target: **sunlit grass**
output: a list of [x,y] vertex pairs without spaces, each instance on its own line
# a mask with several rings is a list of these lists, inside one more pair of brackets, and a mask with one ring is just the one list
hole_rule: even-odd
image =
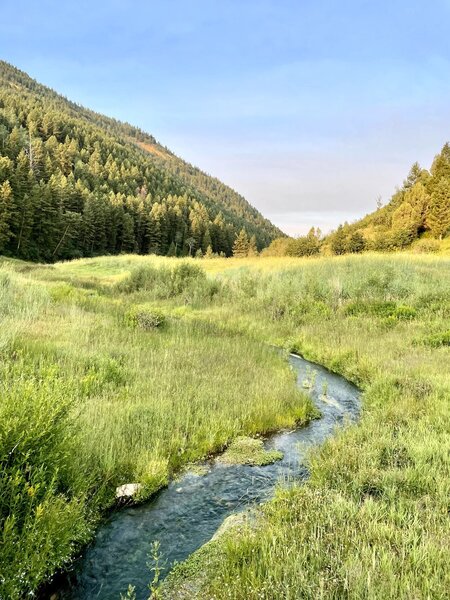
[[[67,561],[92,534],[101,510],[113,501],[115,486],[130,482],[142,483],[144,496],[165,483],[180,467],[227,445],[233,438],[287,426],[311,414],[284,359],[269,344],[296,350],[348,377],[365,389],[362,423],[337,436],[311,457],[311,482],[305,487],[279,492],[277,499],[262,509],[255,528],[239,533],[231,531],[210,551],[202,551],[201,568],[205,575],[198,598],[441,598],[448,587],[448,522],[449,384],[450,260],[444,256],[401,253],[309,259],[281,258],[215,259],[206,260],[127,256],[95,258],[44,266],[4,260],[1,273],[0,306],[3,315],[0,419],[2,474],[0,480],[0,506],[4,533],[0,553],[0,594],[13,600],[36,586]],[[140,322],[129,315],[144,314]]]

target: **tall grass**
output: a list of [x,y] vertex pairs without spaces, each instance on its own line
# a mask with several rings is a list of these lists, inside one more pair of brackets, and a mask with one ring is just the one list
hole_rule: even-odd
[[311,479],[306,486],[278,492],[276,499],[260,509],[254,527],[230,532],[177,569],[165,592],[186,590],[202,598],[444,598],[450,586],[448,573],[449,397],[450,260],[441,256],[400,254],[308,259],[181,260],[152,257],[109,257],[61,263],[51,268],[11,264],[0,275],[0,309],[2,316],[0,436],[0,516],[2,531],[0,550],[0,597],[15,600],[32,590],[72,557],[93,533],[102,510],[113,501],[115,486],[132,481],[144,483],[143,495],[151,494],[184,464],[219,449],[237,436],[288,426],[311,415],[309,402],[295,389],[294,379],[282,358],[267,346],[271,343],[296,350],[355,381],[365,390],[361,424],[341,433],[310,457]]
[[[178,265],[171,272],[157,272],[159,291],[169,284],[164,305],[146,272],[144,285],[134,283],[143,277],[131,275],[124,289],[96,280],[79,280],[56,269],[32,269],[19,275],[12,269],[0,274],[1,346],[0,383],[0,522],[1,526],[0,563],[0,599],[16,600],[31,592],[73,557],[74,553],[92,536],[102,511],[113,502],[117,485],[130,482],[142,482],[141,498],[149,495],[166,483],[171,475],[185,464],[223,448],[234,437],[286,426],[308,419],[312,411],[308,400],[297,391],[293,376],[278,353],[241,333],[227,330],[191,314],[191,318],[180,318],[193,302],[211,305],[211,289],[218,289],[197,267]],[[138,327],[126,317],[138,306],[141,312],[159,310],[165,317],[163,326],[149,329]]]
[[[258,511],[254,525],[232,530],[177,568],[164,589],[167,597],[180,597],[249,599],[298,598],[448,598],[450,554],[448,508],[450,485],[450,346],[445,342],[450,320],[450,262],[447,258],[399,256],[366,256],[304,262],[283,272],[257,273],[247,269],[226,275],[233,303],[232,312],[239,315],[242,328],[248,328],[255,335],[279,341],[357,382],[364,390],[362,422],[336,436],[310,457],[311,479],[307,485],[288,490],[280,489],[275,499]],[[218,313],[224,320],[229,313],[224,304]],[[440,345],[430,344],[430,336],[441,339]]]

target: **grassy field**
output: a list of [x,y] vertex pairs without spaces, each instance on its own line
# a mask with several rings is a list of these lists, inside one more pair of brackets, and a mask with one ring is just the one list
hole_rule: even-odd
[[240,317],[254,333],[296,350],[353,380],[364,389],[363,414],[360,424],[339,434],[310,458],[311,480],[304,486],[278,492],[276,499],[257,511],[256,525],[234,529],[205,547],[176,569],[164,590],[167,597],[255,599],[339,598],[447,598],[450,585],[449,493],[450,489],[450,260],[406,255],[371,256],[305,261],[292,269],[259,275],[243,271],[231,276],[230,285],[238,302]]
[[[115,487],[128,482],[142,483],[141,497],[149,496],[185,464],[219,450],[237,436],[285,427],[308,419],[312,413],[309,401],[296,390],[295,380],[282,357],[265,344],[189,312],[193,302],[209,306],[220,290],[195,266],[161,273],[159,292],[133,291],[110,284],[108,259],[97,269],[89,264],[87,282],[83,264],[41,267],[5,260],[0,271],[1,359],[0,382],[0,517],[2,533],[0,548],[0,599],[18,599],[34,589],[73,556],[77,549],[91,537],[102,511],[114,501]],[[120,258],[115,269],[124,270]]]
[[304,487],[278,491],[277,498],[260,509],[255,527],[230,531],[177,569],[167,590],[195,589],[198,598],[444,598],[449,588],[449,469],[450,259],[443,256],[397,254],[308,259],[274,258],[190,260],[129,256],[97,258],[43,266],[4,260],[0,271],[1,369],[0,445],[2,468],[0,483],[0,515],[3,530],[0,548],[0,598],[16,599],[35,588],[89,539],[104,508],[113,502],[115,486],[134,481],[144,483],[142,494],[149,495],[185,464],[226,446],[233,438],[303,422],[312,414],[309,402],[298,392],[286,362],[268,346],[274,344],[299,352],[343,374],[365,390],[362,422],[337,436],[311,457],[312,480]]

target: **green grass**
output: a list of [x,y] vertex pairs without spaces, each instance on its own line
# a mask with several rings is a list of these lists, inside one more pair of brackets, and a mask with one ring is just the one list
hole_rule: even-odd
[[276,258],[186,260],[183,264],[203,267],[207,275],[180,267],[181,260],[128,256],[88,259],[46,267],[6,260],[0,275],[0,311],[8,326],[2,328],[0,436],[1,461],[0,502],[3,536],[0,548],[0,597],[16,599],[36,586],[67,561],[93,533],[103,509],[113,501],[115,485],[140,481],[148,495],[184,466],[228,445],[234,439],[284,427],[313,415],[282,357],[270,348],[271,344],[297,351],[347,377],[364,388],[362,422],[338,434],[310,457],[311,480],[304,486],[278,492],[276,498],[259,509],[250,525],[231,529],[180,566],[164,589],[185,597],[209,598],[445,598],[450,588],[448,498],[450,489],[449,378],[450,260],[443,255],[401,254],[308,259]]
[[163,589],[167,597],[255,599],[266,598],[361,598],[447,598],[450,585],[448,566],[450,559],[448,500],[450,488],[450,349],[444,342],[450,317],[450,260],[441,258],[378,255],[302,262],[297,269],[255,276],[251,270],[232,276],[229,284],[238,300],[232,310],[239,313],[241,323],[256,335],[282,343],[346,376],[364,388],[362,422],[336,436],[310,457],[311,478],[305,486],[279,490],[275,499],[257,511],[256,523],[227,532],[178,567]]
[[[2,531],[0,549],[0,598],[14,600],[32,592],[57,569],[67,564],[80,547],[90,539],[105,508],[113,503],[117,486],[130,482],[142,483],[141,498],[152,494],[187,464],[225,448],[236,436],[252,435],[307,420],[312,413],[309,401],[296,389],[295,380],[282,357],[269,347],[237,331],[231,331],[195,315],[190,302],[199,302],[200,285],[191,285],[192,270],[181,268],[170,274],[160,272],[160,289],[124,292],[116,285],[100,281],[88,282],[65,274],[61,265],[49,269],[8,262],[0,272],[1,355],[0,372],[0,519]],[[200,300],[209,307],[209,285],[201,271],[205,295]],[[163,288],[165,301],[155,301]]]
[[222,455],[218,459],[219,464],[232,465],[242,464],[254,466],[261,466],[273,463],[283,458],[283,453],[276,450],[265,450],[263,440],[241,436],[231,442],[231,443]]

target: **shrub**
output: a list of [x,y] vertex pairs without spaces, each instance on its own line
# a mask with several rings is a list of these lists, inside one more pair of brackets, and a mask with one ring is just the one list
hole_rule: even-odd
[[398,319],[402,319],[406,320],[415,318],[417,311],[412,307],[405,305],[400,305],[396,307],[396,308],[393,316],[397,318]]
[[166,319],[164,314],[161,311],[144,309],[137,306],[128,311],[125,316],[125,321],[129,326],[145,330],[151,330],[160,327],[164,324]]
[[143,291],[148,292],[148,296],[154,299],[166,299],[184,296],[183,301],[187,303],[199,298],[211,299],[220,289],[220,284],[216,281],[210,281],[202,268],[196,265],[183,262],[171,270],[165,267],[157,268],[150,265],[141,266],[133,270],[127,278],[118,284],[119,290],[128,293]]
[[351,316],[372,315],[384,318],[394,316],[397,309],[395,302],[385,301],[372,301],[368,302],[360,301],[356,301],[348,304],[345,308],[345,314]]
[[172,295],[175,296],[180,294],[188,289],[192,288],[193,284],[197,284],[206,280],[206,274],[204,270],[197,265],[192,265],[188,263],[181,263],[174,268],[171,274],[171,287]]
[[150,265],[140,266],[132,270],[129,276],[118,284],[119,290],[127,293],[131,293],[144,290],[153,292],[154,296],[163,298],[170,296],[170,291],[171,271],[165,267],[156,268]]
[[450,346],[450,330],[440,333],[435,334],[424,339],[424,343],[429,346],[436,348],[446,346]]
[[440,243],[438,240],[430,238],[422,238],[415,243],[412,248],[415,253],[434,253],[439,251],[440,247]]

